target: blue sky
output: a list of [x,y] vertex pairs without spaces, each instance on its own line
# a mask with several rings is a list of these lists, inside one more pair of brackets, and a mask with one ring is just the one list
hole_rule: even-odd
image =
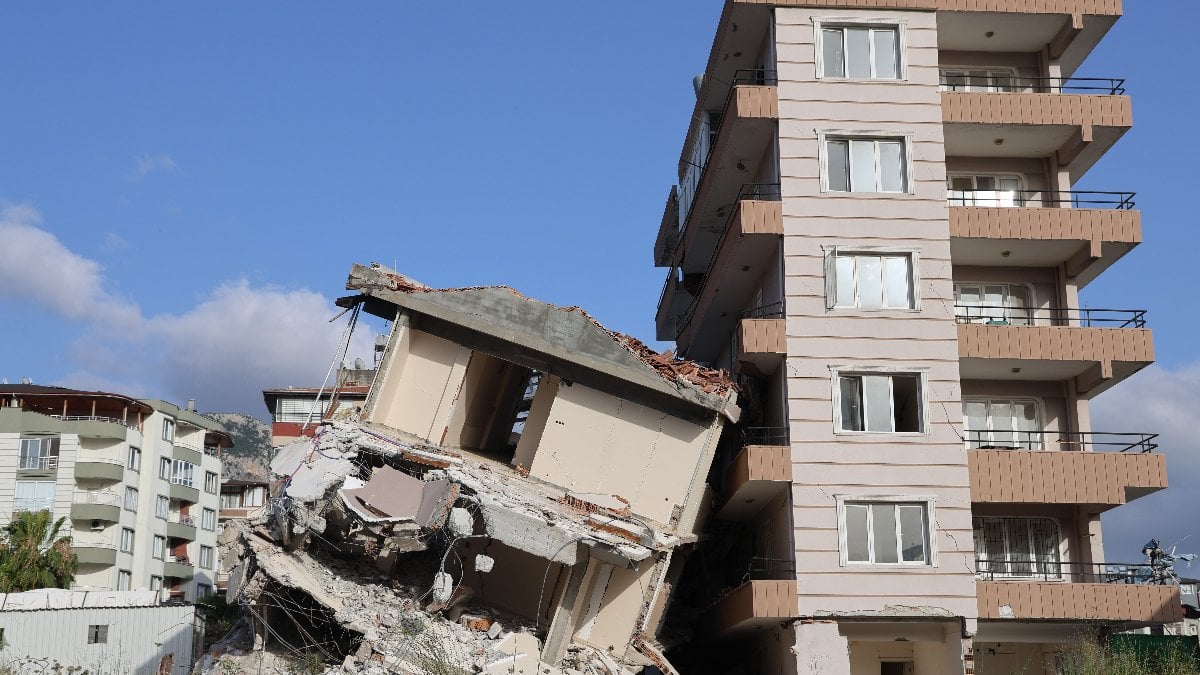
[[[0,92],[0,210],[0,314],[8,328],[0,376],[183,400],[194,396],[203,410],[242,410],[262,416],[261,387],[318,382],[328,366],[341,325],[327,323],[351,262],[379,261],[435,286],[507,284],[549,302],[583,306],[613,329],[653,338],[653,311],[666,271],[651,267],[651,248],[694,100],[690,78],[703,69],[722,3],[717,0],[581,3],[538,1],[514,3],[243,3],[223,5],[6,3],[0,7]],[[1200,408],[1200,365],[1196,365],[1197,301],[1182,279],[1200,245],[1200,233],[1184,199],[1194,193],[1192,125],[1198,96],[1183,74],[1191,27],[1200,22],[1198,2],[1127,2],[1126,15],[1079,74],[1124,77],[1134,98],[1136,126],[1087,177],[1081,189],[1137,191],[1147,241],[1087,289],[1083,303],[1093,307],[1149,309],[1160,363],[1142,375],[1136,399],[1115,390],[1098,401],[1096,429],[1146,431],[1163,410]],[[1176,488],[1120,511],[1132,514],[1187,508],[1191,482],[1200,477],[1200,446],[1181,425],[1165,449]],[[368,356],[366,330],[354,350]]]

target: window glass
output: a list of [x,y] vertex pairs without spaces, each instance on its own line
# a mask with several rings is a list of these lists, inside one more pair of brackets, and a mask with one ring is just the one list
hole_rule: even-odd
[[846,192],[851,191],[849,147],[849,141],[843,140],[832,140],[827,143],[827,172],[828,190]]
[[905,169],[901,142],[892,140],[878,142],[880,174],[879,192],[903,192],[905,188]]
[[866,430],[873,432],[887,432],[894,431],[891,406],[892,402],[891,377],[882,375],[862,375],[866,417]]
[[861,504],[847,504],[845,508],[846,516],[847,560],[857,562],[869,562],[868,535],[868,506]]
[[868,78],[872,77],[871,68],[871,45],[870,30],[865,28],[846,28],[846,48],[848,67],[848,76],[852,78]]
[[875,256],[857,256],[857,286],[859,303],[860,307],[870,309],[883,308],[884,302],[882,260]]
[[871,506],[872,526],[872,531],[874,539],[874,563],[895,563],[899,561],[897,550],[897,526],[895,508],[892,504],[875,504]]
[[862,381],[860,377],[854,376],[842,376],[840,380],[841,424],[843,430],[852,431],[863,431]]
[[876,142],[872,140],[850,140],[850,171],[851,175],[850,190],[854,192],[876,192]]
[[835,259],[835,291],[836,295],[835,306],[848,307],[856,307],[855,278],[855,256],[847,255],[837,255]]
[[924,518],[924,507],[917,505],[899,505],[899,511],[902,559],[906,562],[925,562],[926,541],[926,526]]
[[822,30],[822,48],[823,76],[828,77],[845,77],[845,56],[843,48],[842,29],[838,28],[827,28]]
[[883,260],[884,306],[890,308],[910,308],[914,306],[913,298],[910,265],[911,258],[907,256],[887,256]]
[[897,32],[891,29],[873,31],[874,47],[874,61],[875,77],[885,79],[895,79],[899,78],[898,63]]

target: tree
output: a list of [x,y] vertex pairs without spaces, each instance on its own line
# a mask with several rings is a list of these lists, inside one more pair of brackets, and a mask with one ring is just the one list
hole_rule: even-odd
[[66,519],[61,518],[52,523],[50,511],[43,510],[34,512],[18,512],[0,535],[0,592],[7,593],[43,588],[68,588],[73,581],[78,567],[78,561],[71,548],[71,536],[59,536]]

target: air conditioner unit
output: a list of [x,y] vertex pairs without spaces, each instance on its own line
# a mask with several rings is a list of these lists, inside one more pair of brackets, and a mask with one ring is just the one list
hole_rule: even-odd
[[90,529],[93,531],[103,531],[105,528],[100,520],[92,520]]

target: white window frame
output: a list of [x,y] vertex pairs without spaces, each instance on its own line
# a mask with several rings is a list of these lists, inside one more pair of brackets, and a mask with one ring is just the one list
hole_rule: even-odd
[[173,443],[175,438],[176,430],[176,423],[174,419],[169,417],[164,417],[162,428],[162,440]]
[[[907,20],[897,17],[877,17],[873,18],[855,17],[812,17],[813,22],[815,53],[815,79],[836,82],[841,81],[883,83],[902,83],[908,81],[907,66]],[[848,66],[845,70],[847,76],[824,76],[824,30],[834,28],[861,28],[876,29],[893,28],[897,34],[897,78],[866,78],[850,77]],[[874,40],[871,39],[871,68],[874,72]]]
[[[990,282],[956,281],[953,285],[955,312],[955,319],[957,323],[966,323],[987,324],[991,319],[987,312],[1003,311],[1005,325],[1032,326],[1039,325],[1037,314],[1039,303],[1034,284],[1015,282]],[[967,304],[962,301],[962,291],[963,287],[979,287],[981,299],[984,295],[987,287],[1004,287],[1004,298],[1002,302],[1003,310],[994,309],[988,310],[981,309],[980,317],[958,317],[958,306]],[[1010,311],[1016,311],[1021,308],[1009,308],[1007,299],[1012,288],[1022,288],[1028,293],[1028,306],[1023,309],[1028,312],[1027,323],[1012,320],[1009,316]],[[981,304],[981,308],[986,306]]]
[[155,516],[156,518],[167,519],[170,513],[170,500],[168,496],[164,495],[157,495],[156,499]]
[[1041,434],[1027,444],[1022,445],[1019,437],[1020,431],[1016,429],[1016,423],[1014,418],[1012,432],[1014,440],[1014,449],[1038,451],[1045,449],[1045,407],[1042,399],[1035,397],[968,396],[963,396],[961,400],[963,407],[963,417],[964,445],[969,449],[981,449],[982,445],[973,443],[972,435],[976,432],[986,432],[990,435],[994,433],[995,429],[971,429],[965,407],[967,403],[984,403],[988,405],[988,422],[992,426],[992,417],[989,406],[993,403],[1026,404],[1032,403],[1035,410],[1035,425]]
[[[61,436],[29,436],[20,438],[18,444],[18,469],[23,470],[57,470],[61,452]],[[26,444],[37,443],[37,455],[33,458],[35,466],[28,466],[25,449]]]
[[213,566],[214,558],[214,548],[212,547],[201,545],[199,549],[198,563],[200,568],[211,570]]
[[[1025,194],[1028,188],[1025,176],[1021,174],[966,172],[948,172],[946,182],[948,203],[952,206],[970,206],[1001,207],[998,203],[992,204],[965,203],[967,198],[955,198],[953,184],[954,179],[971,178],[973,185],[978,185],[978,178],[989,178],[995,180],[1015,180],[1017,184],[1016,194],[1012,204],[1003,208],[1026,206],[1025,199]],[[983,192],[1003,193],[1003,190],[981,191],[976,188],[971,191],[972,194]],[[964,203],[955,203],[960,199]],[[972,197],[972,203],[976,198]]]
[[167,547],[167,541],[165,536],[159,535],[153,535],[152,552],[152,558],[160,560],[164,560]]
[[[936,495],[926,495],[868,494],[861,495],[835,495],[838,523],[839,545],[839,562],[842,567],[864,566],[894,568],[915,568],[938,567],[938,549],[936,535]],[[926,560],[919,562],[901,560],[894,563],[883,563],[856,561],[849,561],[848,554],[846,512],[846,504],[870,503],[910,505],[923,505],[925,509],[925,522]],[[868,539],[868,550],[873,557],[874,551]]]
[[[975,520],[999,520],[1003,521],[1020,520],[1047,521],[1053,524],[1056,534],[1054,551],[1055,561],[1031,561],[1011,560],[1012,548],[1009,543],[1010,534],[1006,526],[1004,530],[1005,548],[1005,561],[992,561],[1001,564],[1010,569],[1014,565],[1028,564],[1031,569],[1031,574],[1022,574],[984,570],[977,570],[977,578],[1014,579],[1038,579],[1052,582],[1063,579],[1063,567],[1068,564],[1064,552],[1064,541],[1062,525],[1058,518],[1042,516],[1033,517],[1019,516],[973,516],[972,524],[974,555],[977,562],[980,557],[980,552],[975,541],[976,535]],[[1039,564],[1057,566],[1058,575],[1039,574],[1035,571]],[[1033,552],[1030,545],[1031,557]]]
[[150,585],[149,587],[151,591],[161,591],[163,587],[163,576],[153,575],[150,578]]
[[[913,131],[888,131],[857,129],[827,129],[817,131],[821,186],[821,193],[833,195],[852,195],[860,197],[866,195],[892,195],[915,194],[915,186],[913,148]],[[904,178],[905,185],[903,190],[896,192],[864,191],[849,191],[833,190],[829,188],[828,142],[836,140],[881,140],[900,141],[902,145]],[[880,176],[877,151],[876,156],[876,182],[878,186]]]
[[[36,479],[17,479],[14,483],[13,512],[47,510],[53,513],[57,496],[57,484],[56,480]],[[18,492],[31,493],[49,493],[49,496],[34,497],[18,496]]]
[[219,475],[217,473],[209,471],[205,471],[204,487],[204,491],[211,494],[218,494],[220,489]]
[[136,472],[140,472],[140,467],[142,455],[142,452],[140,448],[131,445],[128,452],[126,468]]
[[209,584],[197,583],[197,599],[209,596],[213,593],[213,586]]
[[140,498],[138,489],[130,486],[126,486],[123,506],[124,510],[136,513],[138,508],[138,502]]
[[173,460],[172,472],[170,482],[173,484],[194,488],[197,465],[185,460],[177,460]]
[[[898,247],[856,246],[822,246],[824,257],[826,305],[827,310],[876,313],[881,312],[904,312],[908,313],[921,311],[920,274],[920,257],[918,249]],[[837,305],[837,273],[836,264],[838,256],[853,256],[856,255],[887,257],[896,257],[905,256],[909,258],[912,308],[866,308]]]
[[211,531],[216,529],[217,513],[215,510],[207,508],[202,508],[202,514],[201,525],[202,529]]
[[[830,365],[833,405],[834,435],[864,435],[894,437],[905,437],[928,436],[930,427],[928,377],[929,367],[874,366]],[[840,377],[853,375],[914,376],[918,377],[918,394],[920,399],[918,409],[920,417],[920,431],[866,431],[846,430],[842,428],[841,409],[841,394]]]
[[159,478],[170,481],[172,474],[172,466],[173,466],[171,458],[161,456],[159,466]]
[[135,545],[135,531],[131,528],[122,528],[120,535],[120,545],[119,550],[124,553],[133,553]]
[[[938,67],[939,79],[939,89],[943,92],[961,93],[965,92],[984,93],[1018,93],[1026,90],[1029,88],[1021,85],[1021,74],[1016,68],[1004,66],[943,66]],[[956,75],[966,77],[968,81],[964,88],[955,88],[950,85],[943,84],[942,80]],[[971,71],[982,71],[988,79],[989,84],[982,87],[970,83]],[[998,89],[993,83],[997,75],[1011,77],[1013,86],[1008,90]]]

